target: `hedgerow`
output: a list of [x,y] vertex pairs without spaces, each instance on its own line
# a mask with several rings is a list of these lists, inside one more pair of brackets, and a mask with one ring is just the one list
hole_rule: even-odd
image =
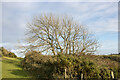
[[118,78],[120,76],[118,71],[120,69],[118,68],[111,68],[107,66],[100,66],[93,60],[87,57],[79,55],[80,56],[74,55],[68,55],[60,54],[59,56],[59,54],[55,56],[47,55],[43,55],[34,51],[29,53],[25,56],[25,57],[23,61],[21,63],[24,68],[25,69],[31,72],[35,77],[40,78],[64,78],[65,74],[65,68],[66,70],[66,77],[69,78],[80,78],[82,73],[84,76],[84,78],[99,78],[103,79],[110,78],[110,72],[111,70],[114,71],[115,78]]

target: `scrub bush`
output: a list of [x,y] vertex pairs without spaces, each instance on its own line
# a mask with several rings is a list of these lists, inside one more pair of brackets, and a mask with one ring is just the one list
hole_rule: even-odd
[[118,78],[119,74],[118,71],[117,73],[118,68],[114,69],[116,68],[109,68],[109,67],[104,65],[100,66],[93,60],[85,56],[69,55],[59,54],[55,56],[49,55],[43,55],[35,51],[31,51],[33,52],[29,52],[25,57],[23,61],[21,62],[23,67],[29,71],[36,77],[39,78],[49,78],[47,79],[54,78],[64,78],[65,72],[65,68],[66,70],[66,77],[69,78],[80,78],[82,73],[84,76],[84,78],[90,78],[88,79],[95,78],[106,79],[110,78],[110,72],[111,70],[114,71],[115,75],[115,78]]

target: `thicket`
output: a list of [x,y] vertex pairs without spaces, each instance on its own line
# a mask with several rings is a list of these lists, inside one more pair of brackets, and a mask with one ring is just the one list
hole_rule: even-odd
[[110,78],[110,71],[112,70],[115,74],[115,78],[119,78],[120,75],[119,74],[120,68],[116,67],[116,68],[111,67],[111,68],[105,65],[106,66],[100,66],[93,60],[87,57],[79,55],[80,56],[74,55],[68,55],[60,54],[59,56],[59,54],[55,56],[47,55],[43,55],[39,53],[39,55],[37,52],[33,51],[34,52],[29,52],[25,57],[23,61],[21,63],[24,68],[25,69],[31,72],[35,77],[40,78],[64,78],[65,72],[65,68],[66,70],[66,77],[69,78],[80,78],[82,73],[84,76],[84,78],[97,78],[106,79]]
[[1,46],[0,51],[3,57],[4,56],[15,58],[17,57],[14,53],[9,51],[3,47],[2,48]]

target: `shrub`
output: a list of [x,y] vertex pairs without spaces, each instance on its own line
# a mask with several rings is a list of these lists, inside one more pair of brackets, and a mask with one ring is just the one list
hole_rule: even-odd
[[38,52],[33,51],[32,52],[28,52],[23,61],[21,62],[23,67],[29,71],[36,77],[51,77],[52,73],[51,75],[51,71],[53,71],[54,67],[51,67],[53,66],[49,63],[52,63],[52,59],[54,59],[50,56],[46,56],[41,54],[36,53]]
[[90,77],[98,78],[99,77],[99,73],[98,75],[99,72],[95,72],[97,71],[97,67],[95,63],[93,61],[86,59],[84,59],[84,58],[80,56],[78,57],[79,56],[69,55],[58,55],[56,63],[56,66],[58,71],[56,73],[58,72],[58,74],[64,74],[64,71],[60,69],[65,68],[66,68],[67,72],[68,79],[70,77],[74,78],[75,77],[80,77],[81,75],[81,73],[83,73],[85,78],[92,78]]
[[[47,55],[43,55],[35,51],[32,51],[27,54],[22,62],[22,66],[26,69],[30,71],[35,77],[39,77],[56,78],[64,78],[65,72],[65,68],[66,70],[67,78],[73,78],[78,77],[80,78],[82,72],[84,74],[84,78],[101,78],[103,79],[110,78],[110,71],[111,69],[109,67],[105,66],[98,66],[95,61],[91,60],[88,58],[84,56],[68,55],[59,55],[53,56]],[[115,78],[118,78],[119,75],[117,71],[118,70],[117,68],[115,69],[112,68],[112,70],[113,70],[115,74]]]
[[0,53],[0,57],[2,57],[3,56],[1,50]]
[[16,58],[17,57],[14,53],[10,52],[9,52],[7,56],[9,57]]
[[4,56],[15,58],[17,57],[14,53],[9,51],[3,47],[0,48],[0,52],[3,52],[1,53],[3,57]]

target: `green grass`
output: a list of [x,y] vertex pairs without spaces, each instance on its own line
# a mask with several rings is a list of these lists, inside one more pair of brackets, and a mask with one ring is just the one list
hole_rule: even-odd
[[22,69],[22,66],[21,68],[20,63],[21,59],[13,58],[6,57],[2,57],[2,78],[29,78],[32,76],[29,74],[30,73]]

